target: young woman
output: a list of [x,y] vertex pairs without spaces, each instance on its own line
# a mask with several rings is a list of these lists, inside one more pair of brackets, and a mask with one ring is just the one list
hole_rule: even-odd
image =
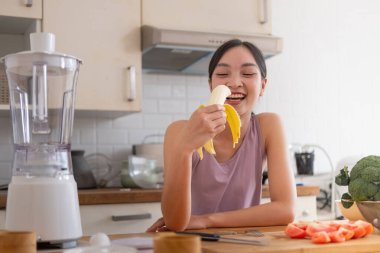
[[[260,50],[250,43],[237,40],[232,40],[223,44],[215,53],[209,64],[209,86],[212,91],[217,85],[225,85],[230,89],[231,93],[226,102],[235,108],[241,118],[241,136],[238,144],[233,149],[231,132],[229,126],[226,122],[226,116],[224,107],[220,105],[212,105],[197,109],[188,120],[177,121],[171,124],[166,131],[164,145],[164,185],[161,205],[163,217],[153,224],[147,231],[154,231],[196,229],[202,229],[210,227],[233,227],[282,225],[293,221],[296,194],[293,173],[288,164],[287,146],[281,121],[278,115],[271,113],[263,113],[255,115],[252,111],[260,96],[262,96],[267,85],[265,61]],[[270,199],[270,203],[260,204],[263,164],[267,161]],[[203,151],[204,156],[201,161],[196,150],[204,145],[209,139],[213,139],[216,156]]]

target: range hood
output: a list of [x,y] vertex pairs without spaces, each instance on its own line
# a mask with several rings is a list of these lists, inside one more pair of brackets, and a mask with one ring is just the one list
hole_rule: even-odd
[[145,72],[165,72],[204,75],[208,75],[208,65],[214,51],[225,41],[235,38],[251,42],[257,46],[263,53],[266,59],[282,52],[282,39],[269,35],[247,35],[231,34],[213,33],[190,31],[163,29],[150,26],[142,26],[142,49],[143,53],[142,60],[142,66]]

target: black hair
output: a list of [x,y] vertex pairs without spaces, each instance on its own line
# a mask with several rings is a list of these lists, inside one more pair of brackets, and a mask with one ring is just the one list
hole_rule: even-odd
[[267,72],[265,61],[265,60],[261,51],[256,46],[251,43],[246,41],[242,41],[238,39],[234,39],[227,41],[220,46],[215,52],[210,61],[209,66],[209,80],[211,80],[212,75],[217,65],[224,54],[230,49],[234,47],[241,46],[243,46],[249,50],[257,63],[260,70],[260,73],[263,79],[266,78]]

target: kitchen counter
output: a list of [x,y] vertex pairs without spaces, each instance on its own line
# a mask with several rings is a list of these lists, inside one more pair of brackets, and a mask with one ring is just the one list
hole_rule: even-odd
[[[198,230],[197,232],[215,233],[234,238],[249,240],[259,240],[264,242],[266,244],[260,246],[244,244],[228,243],[224,242],[202,241],[201,246],[203,253],[228,253],[232,252],[247,253],[257,252],[276,253],[323,253],[327,252],[354,253],[364,252],[369,253],[380,253],[380,233],[377,229],[371,234],[363,238],[350,240],[345,242],[339,243],[316,244],[312,243],[310,239],[291,239],[284,234],[285,226],[271,226],[269,227],[257,227],[235,228],[225,228]],[[171,233],[173,232],[166,232],[162,233],[141,233],[135,234],[113,235],[109,236],[111,240],[126,238],[130,239],[135,238],[138,240],[142,238],[160,236]],[[254,237],[249,235],[245,235],[246,231],[255,229],[263,233],[265,237]],[[90,237],[83,237],[81,241],[85,246]],[[67,251],[57,250],[47,252],[64,253]],[[146,249],[142,252],[153,252],[153,250]],[[47,251],[38,251],[42,253]]]
[[[160,189],[138,189],[116,188],[105,188],[101,189],[97,189],[79,190],[78,192],[80,205],[112,204],[131,203],[139,203],[160,202],[161,198],[162,190]],[[297,186],[297,196],[317,196],[319,193],[319,186]],[[6,191],[0,191],[0,208],[5,208],[6,204]],[[264,185],[262,192],[262,198],[269,198],[269,190],[268,185]]]

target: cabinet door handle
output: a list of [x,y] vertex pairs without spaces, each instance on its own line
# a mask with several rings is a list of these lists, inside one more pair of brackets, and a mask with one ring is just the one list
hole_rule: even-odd
[[259,22],[262,24],[266,24],[268,21],[268,0],[259,0],[258,3],[258,10]]
[[143,214],[139,214],[123,215],[112,215],[112,221],[120,221],[133,220],[148,219],[152,218],[152,215],[149,213],[141,213]]
[[24,0],[25,6],[28,7],[32,7],[33,3],[33,0]]
[[136,98],[136,70],[135,66],[132,65],[127,68],[127,100],[130,101],[134,101]]

